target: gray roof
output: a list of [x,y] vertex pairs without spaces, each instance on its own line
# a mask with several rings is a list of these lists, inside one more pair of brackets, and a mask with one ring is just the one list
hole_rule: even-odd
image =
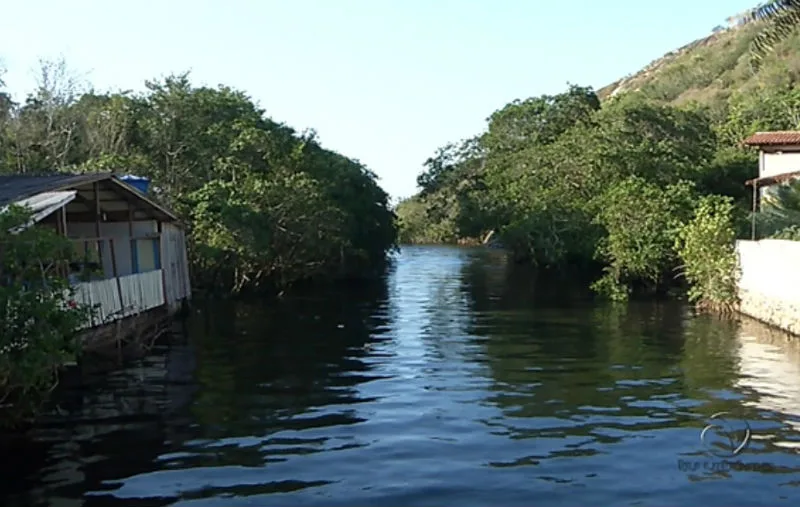
[[105,179],[110,178],[113,173],[94,173],[80,174],[57,173],[29,175],[25,174],[0,175],[0,207],[43,192],[56,191]]
[[109,180],[130,194],[143,201],[169,220],[179,221],[180,219],[170,210],[158,203],[129,184],[119,179],[111,172],[74,174],[68,173],[28,174],[0,175],[0,206],[4,206],[35,195],[39,193],[73,189],[79,186],[99,181]]

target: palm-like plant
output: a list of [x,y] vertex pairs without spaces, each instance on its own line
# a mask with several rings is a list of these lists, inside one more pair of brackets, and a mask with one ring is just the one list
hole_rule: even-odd
[[800,180],[796,180],[789,183],[780,185],[777,188],[775,192],[775,206],[782,210],[800,213]]
[[787,230],[794,230],[800,226],[800,179],[789,183],[783,184],[774,189],[769,197],[762,201],[762,210],[756,213],[757,229],[760,237],[774,237],[781,234]]
[[765,55],[772,51],[777,44],[786,39],[800,26],[800,0],[769,0],[763,4],[753,9],[745,19],[744,22],[756,22],[763,23],[753,42],[751,49],[751,63],[757,68]]

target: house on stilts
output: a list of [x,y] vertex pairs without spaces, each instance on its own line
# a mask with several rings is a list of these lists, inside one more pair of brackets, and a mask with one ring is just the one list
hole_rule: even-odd
[[76,291],[77,302],[95,307],[91,321],[86,323],[83,342],[84,348],[90,349],[118,343],[135,335],[155,334],[190,300],[191,295],[185,234],[183,225],[176,215],[147,196],[147,180],[121,178],[111,173],[70,174],[56,173],[40,175],[0,175],[0,211],[13,204],[26,207],[33,212],[33,227],[50,227],[72,240],[79,253],[83,253],[94,265],[91,277],[71,275],[70,280]]

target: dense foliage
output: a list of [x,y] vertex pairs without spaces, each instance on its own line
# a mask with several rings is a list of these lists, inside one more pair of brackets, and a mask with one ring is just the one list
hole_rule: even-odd
[[14,417],[26,416],[30,406],[20,408],[20,403],[30,404],[38,400],[37,394],[47,391],[53,385],[57,370],[65,361],[75,358],[77,351],[77,330],[90,316],[89,310],[74,302],[72,290],[66,280],[64,267],[75,258],[75,252],[70,241],[49,228],[21,227],[29,222],[30,214],[24,209],[13,207],[0,214],[0,254],[4,260],[0,268],[0,368],[0,407],[16,409],[0,411],[0,421],[12,424]]
[[756,131],[800,128],[800,33],[797,29],[797,2],[774,1],[739,17],[734,28],[717,28],[711,36],[666,55],[638,73],[598,91],[573,85],[560,94],[513,101],[491,115],[485,132],[465,144],[469,150],[446,147],[429,160],[418,180],[420,192],[397,206],[402,242],[454,242],[464,237],[481,238],[491,231],[518,259],[544,267],[594,272],[594,289],[614,299],[626,299],[632,290],[663,292],[683,278],[692,285],[688,296],[700,305],[723,309],[735,304],[735,254],[732,243],[737,234],[749,238],[755,222],[758,237],[800,238],[800,197],[795,204],[790,190],[781,189],[777,200],[748,218],[752,196],[744,181],[757,175],[757,151],[741,147],[741,140]]
[[[592,89],[572,86],[562,94],[512,102],[491,116],[486,133],[467,143],[474,147],[468,151],[439,150],[419,179],[421,193],[398,205],[402,241],[452,241],[462,237],[481,237],[493,229],[518,260],[549,268],[580,269],[597,273],[594,289],[615,299],[625,299],[632,290],[663,292],[675,285],[681,271],[696,289],[689,296],[703,306],[724,307],[722,300],[731,296],[729,275],[721,273],[735,261],[730,231],[747,231],[747,215],[752,199],[744,181],[757,175],[757,153],[739,147],[740,138],[765,125],[773,126],[785,120],[781,107],[743,112],[740,102],[732,102],[727,120],[719,123],[707,108],[670,105],[641,93],[626,93],[600,103]],[[794,88],[770,96],[785,106],[793,104]],[[724,198],[725,204],[709,204],[708,198]],[[718,238],[731,241],[725,247]]]
[[690,300],[701,306],[729,312],[737,302],[737,283],[739,272],[734,243],[735,237],[734,218],[735,210],[729,198],[713,195],[702,197],[696,207],[694,217],[678,230],[675,247],[683,266],[683,273],[691,284],[688,294]]
[[147,82],[147,92],[100,94],[83,89],[62,63],[43,65],[40,87],[22,104],[15,104],[0,93],[0,173],[111,171],[150,177],[155,198],[178,211],[189,227],[192,270],[197,285],[207,289],[230,292],[281,289],[303,280],[366,276],[382,265],[396,238],[395,217],[389,206],[387,194],[377,185],[376,176],[359,162],[321,147],[313,132],[299,133],[268,118],[244,93],[222,86],[214,88],[192,86],[186,75],[173,76],[157,82]]

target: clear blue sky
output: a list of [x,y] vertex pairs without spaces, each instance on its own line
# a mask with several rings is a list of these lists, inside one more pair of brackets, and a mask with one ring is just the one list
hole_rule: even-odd
[[323,145],[364,162],[380,176],[382,185],[394,198],[412,195],[422,163],[437,147],[483,131],[486,117],[512,99],[562,91],[568,82],[598,88],[637,70],[664,53],[705,35],[728,17],[756,4],[755,0],[676,0],[657,2],[627,0],[546,2],[539,0],[177,0],[143,1],[40,0],[5,2],[0,19],[0,58],[8,71],[4,80],[18,100],[32,87],[38,59],[62,57],[99,90],[142,89],[144,80],[189,70],[196,84],[214,85],[222,83],[248,92],[273,118],[300,130],[314,127]]

